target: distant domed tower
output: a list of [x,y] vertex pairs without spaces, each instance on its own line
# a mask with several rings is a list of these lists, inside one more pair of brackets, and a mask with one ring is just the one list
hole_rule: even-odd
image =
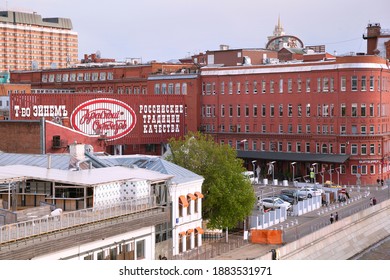
[[266,49],[278,51],[284,48],[299,49],[304,48],[303,42],[297,37],[295,36],[290,35],[286,35],[280,21],[280,15],[278,18],[278,24],[276,25],[272,36],[268,36],[268,42],[266,45]]
[[268,37],[268,41],[269,41],[274,38],[277,37],[285,35],[284,29],[283,28],[281,24],[280,18],[280,14],[278,17],[278,21],[277,26],[276,24],[273,32],[273,35],[269,36]]

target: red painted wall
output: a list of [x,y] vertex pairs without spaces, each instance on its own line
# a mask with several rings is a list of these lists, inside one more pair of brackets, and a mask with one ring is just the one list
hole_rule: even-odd
[[[46,153],[69,153],[68,145],[75,142],[82,144],[87,144],[92,146],[94,152],[105,152],[106,148],[106,141],[102,140],[98,140],[101,138],[98,136],[89,136],[82,133],[76,131],[70,128],[50,121],[46,121],[45,124],[46,139],[45,140],[46,149]],[[60,145],[57,145],[53,139],[56,135],[60,137]]]

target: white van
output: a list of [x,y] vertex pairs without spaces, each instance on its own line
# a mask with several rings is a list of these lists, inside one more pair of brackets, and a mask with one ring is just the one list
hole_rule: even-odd
[[246,171],[241,173],[244,175],[245,179],[246,178],[252,183],[256,182],[255,181],[254,172],[252,171]]

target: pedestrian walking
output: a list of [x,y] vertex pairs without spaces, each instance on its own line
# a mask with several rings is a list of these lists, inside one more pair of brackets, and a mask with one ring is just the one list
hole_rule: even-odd
[[336,212],[335,215],[335,221],[337,222],[339,217],[338,216],[338,212]]
[[330,223],[332,224],[334,220],[333,212],[332,214],[331,212],[330,219]]

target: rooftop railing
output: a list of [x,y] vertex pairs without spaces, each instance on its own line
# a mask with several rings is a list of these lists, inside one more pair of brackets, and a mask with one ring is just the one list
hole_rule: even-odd
[[143,198],[119,203],[107,206],[90,208],[69,212],[65,212],[60,215],[56,216],[47,215],[43,217],[33,219],[26,221],[5,225],[0,227],[0,245],[4,243],[16,241],[21,239],[33,237],[78,226],[101,221],[121,216],[148,210],[156,207],[156,200],[154,196]]

